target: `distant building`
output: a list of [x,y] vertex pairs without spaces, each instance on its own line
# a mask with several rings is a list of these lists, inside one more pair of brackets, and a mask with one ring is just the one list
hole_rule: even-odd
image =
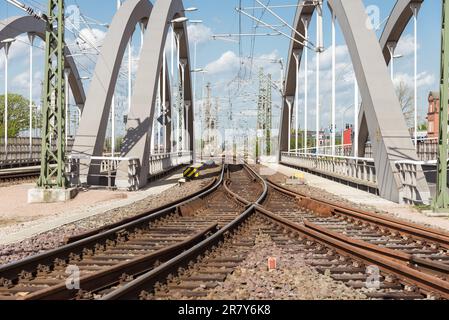
[[352,145],[353,135],[353,127],[351,125],[347,124],[344,132],[343,139],[343,145]]
[[429,93],[428,102],[428,109],[427,120],[428,124],[427,129],[427,137],[430,138],[438,138],[439,134],[439,123],[440,101],[440,96],[439,92],[435,92],[433,91]]

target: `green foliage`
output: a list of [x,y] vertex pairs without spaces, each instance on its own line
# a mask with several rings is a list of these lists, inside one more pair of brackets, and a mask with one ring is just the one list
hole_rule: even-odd
[[[304,137],[304,131],[299,131],[298,142],[299,148],[302,149],[304,148],[304,142],[305,144]],[[296,132],[293,128],[291,134],[291,143],[290,147],[293,151],[296,147]],[[310,149],[315,147],[316,141],[315,137],[311,137],[310,134],[307,140],[307,148]],[[341,139],[337,137],[336,139],[336,143],[337,145],[340,143]]]
[[421,131],[427,131],[428,129],[427,123],[421,123],[423,124],[419,125],[418,130]]
[[[21,132],[29,128],[29,100],[18,94],[8,94],[8,137],[13,138],[18,137]],[[4,138],[5,127],[5,123],[4,119],[5,115],[5,96],[0,94],[0,136]],[[37,119],[39,124],[40,117],[36,118],[35,111],[33,114],[33,126]]]
[[415,126],[414,121],[414,93],[412,88],[408,86],[405,82],[401,81],[395,88],[398,99],[407,124],[408,128],[412,128]]
[[[120,153],[124,141],[124,137],[116,137],[115,140],[115,148],[117,153]],[[111,143],[112,143],[111,138],[109,138],[105,140],[105,144],[104,151],[106,153],[110,153],[111,151],[112,146]]]

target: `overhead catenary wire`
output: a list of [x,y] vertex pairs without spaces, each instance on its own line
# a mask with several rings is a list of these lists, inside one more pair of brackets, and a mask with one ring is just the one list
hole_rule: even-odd
[[243,14],[248,17],[252,19],[259,20],[261,24],[265,25],[266,26],[276,32],[278,32],[289,39],[311,50],[316,51],[319,49],[315,47],[312,47],[304,42],[296,39],[292,37],[284,32],[281,31],[267,23],[259,19],[244,11],[239,8],[235,8],[235,9]]
[[298,31],[294,28],[286,21],[276,13],[272,10],[269,7],[258,0],[254,0],[261,5],[269,12],[278,19],[286,26],[290,29],[300,37],[307,43],[309,43],[314,47],[316,46],[308,39]]

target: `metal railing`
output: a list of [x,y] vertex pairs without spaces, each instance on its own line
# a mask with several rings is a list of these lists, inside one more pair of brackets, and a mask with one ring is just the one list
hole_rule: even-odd
[[336,156],[308,154],[300,154],[283,152],[281,162],[287,164],[315,171],[332,175],[338,178],[349,180],[349,179],[356,183],[364,184],[371,188],[377,185],[376,168],[375,170],[374,160],[370,158],[358,158],[342,156]]
[[[97,181],[97,185],[104,185],[110,188],[115,188],[115,179],[117,175],[117,170],[122,162],[126,161],[128,164],[128,176],[132,190],[138,188],[138,176],[139,158],[109,157],[92,157],[78,156],[70,155],[66,163],[66,171],[71,186],[80,186],[83,181],[89,181],[89,178],[96,178],[92,181]],[[82,163],[82,160],[89,160],[90,166],[99,167],[98,174],[93,174],[89,173],[88,167]],[[102,182],[106,181],[106,183]]]
[[[10,138],[8,142],[7,152],[5,152],[4,141],[0,138],[0,169],[16,167],[29,166],[40,165],[41,157],[41,138],[33,138],[31,148],[30,145],[29,138],[23,138]],[[74,142],[73,138],[68,140],[69,143],[67,147],[67,153],[70,153]],[[54,142],[53,145],[54,150],[56,150],[56,142]]]
[[[374,159],[368,158],[359,158],[339,156],[320,155],[308,154],[300,154],[284,152],[281,159],[282,163],[311,171],[317,174],[321,174],[340,179],[351,184],[356,183],[368,186],[368,187],[377,189],[377,179]],[[436,165],[436,160],[426,161],[414,161],[403,160],[394,162],[402,184],[401,195],[402,203],[413,204],[427,204],[429,199],[422,199],[418,189],[417,173],[420,166],[427,165]]]
[[[418,161],[429,161],[436,160],[438,155],[438,138],[421,138],[418,140],[417,151]],[[332,156],[332,146],[320,146],[317,151],[315,147],[309,148],[303,149],[305,148],[298,149],[300,150],[291,149],[289,153],[300,154],[313,154],[317,153],[321,155],[325,155]],[[353,156],[353,147],[351,143],[346,145],[336,145],[335,150],[335,156],[345,157],[349,157]],[[371,142],[367,142],[365,146],[365,158],[373,158],[373,147]]]
[[396,166],[400,176],[401,182],[403,187],[401,192],[401,196],[404,202],[408,204],[415,204],[418,202],[425,202],[423,201],[417,201],[420,197],[418,189],[417,178],[417,174],[418,166],[422,166],[425,162],[413,161],[397,161]]
[[171,168],[176,167],[183,164],[189,164],[192,160],[192,152],[178,152],[174,153],[160,154],[151,155],[150,158],[149,172],[150,176],[154,176],[166,171]]
[[[116,183],[117,171],[123,162],[127,162],[128,174],[128,190],[133,191],[138,190],[140,186],[139,177],[141,166],[139,158],[113,157],[96,157],[74,156],[73,155],[68,158],[66,170],[71,186],[77,186],[81,185],[81,181],[93,181],[99,185],[104,185],[110,188],[116,188]],[[174,153],[151,155],[149,161],[149,176],[155,176],[180,165],[192,162],[192,152],[178,152]],[[98,166],[100,170],[92,170],[100,173],[96,174],[90,174],[87,165],[83,165],[82,160],[89,160],[90,166]]]

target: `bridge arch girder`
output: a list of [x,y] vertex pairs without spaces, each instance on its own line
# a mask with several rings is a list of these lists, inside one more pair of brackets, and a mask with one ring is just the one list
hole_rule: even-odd
[[[402,202],[403,185],[395,161],[406,160],[417,160],[417,156],[397,97],[381,50],[376,50],[379,46],[377,38],[373,30],[366,28],[367,15],[362,0],[329,0],[328,5],[335,15],[342,31],[348,48],[364,105],[365,116],[368,129],[375,137],[372,142],[379,192],[382,197],[397,202]],[[417,166],[416,178],[417,200],[428,202],[430,198],[430,192],[423,172],[420,166]]]
[[[296,62],[294,56],[295,51],[299,52],[300,64],[302,60],[302,53],[304,49],[303,45],[294,41],[290,42],[286,76],[284,84],[284,96],[286,97],[295,96],[296,86]],[[298,6],[293,27],[301,34],[305,34],[305,27],[303,23],[303,18],[311,18],[315,10],[315,7],[312,0],[306,0],[303,6]],[[284,98],[281,114],[280,146],[281,150],[288,150],[288,136],[289,134],[288,129],[289,115],[288,110],[289,106]],[[296,40],[302,42],[303,39],[296,33],[294,31],[291,36]]]
[[[140,166],[139,179],[138,183],[140,187],[146,186],[149,172],[150,142],[150,135],[154,121],[154,114],[158,83],[158,78],[162,70],[163,54],[171,20],[184,16],[184,9],[182,1],[178,0],[169,1],[157,1],[150,17],[144,39],[139,68],[137,72],[131,107],[127,125],[127,131],[122,152],[124,157],[139,159]],[[185,124],[189,135],[190,146],[193,147],[193,100],[191,73],[187,28],[185,23],[175,23],[173,26],[176,32],[182,31],[182,35],[179,44],[180,60],[186,60],[184,90],[184,101],[192,104],[188,110],[188,123]],[[124,162],[120,165],[117,175],[116,183],[118,187],[125,188],[129,186],[128,175],[128,164]]]
[[[362,0],[329,0],[328,5],[335,15],[343,33],[355,71],[357,80],[365,107],[361,120],[365,120],[368,131],[376,134],[376,138],[373,142],[373,146],[376,170],[378,178],[378,186],[382,197],[401,203],[402,183],[395,162],[399,160],[418,159],[413,146],[388,71],[383,54],[383,50],[376,50],[379,46],[379,42],[373,30],[366,29],[367,16]],[[288,72],[286,76],[286,83],[285,96],[295,96],[294,89],[296,81],[293,53],[295,46],[293,43],[290,47]],[[282,112],[280,142],[281,152],[288,149],[288,107],[285,101]],[[418,196],[425,202],[429,201],[430,193],[423,173],[420,168],[417,173]],[[395,14],[390,19],[396,19],[390,32],[385,33],[388,42],[397,35],[395,31],[405,28],[404,23],[407,16],[400,14],[398,19]],[[301,15],[303,15],[302,7],[298,7],[295,22],[297,30],[303,30]],[[405,0],[399,0],[396,5],[397,13],[404,4]],[[289,86],[289,82],[295,84]]]
[[[387,21],[380,39],[380,46],[387,65],[391,62],[391,55],[388,47],[389,43],[398,43],[413,15],[411,7],[414,3],[421,5],[423,4],[424,0],[397,0]],[[364,111],[365,113],[363,102],[362,104],[359,117],[359,156],[364,157],[366,144],[369,138],[369,134],[366,121],[364,121]]]
[[123,4],[114,17],[107,34],[103,42],[88,93],[86,101],[86,106],[81,119],[80,126],[75,141],[72,154],[82,158],[81,175],[81,182],[96,184],[98,179],[94,177],[99,173],[100,167],[90,160],[90,156],[102,156],[109,116],[111,108],[111,104],[124,55],[129,41],[136,27],[140,23],[147,23],[152,11],[153,5],[147,0],[127,0]]
[[[6,19],[0,22],[0,51],[4,45],[1,41],[10,38],[15,38],[22,34],[31,33],[45,41],[45,32],[46,28],[45,23],[30,16],[17,16]],[[75,102],[80,109],[83,110],[86,98],[84,90],[77,67],[74,60],[71,56],[70,50],[66,46],[65,53],[65,68],[70,69],[69,82]]]

